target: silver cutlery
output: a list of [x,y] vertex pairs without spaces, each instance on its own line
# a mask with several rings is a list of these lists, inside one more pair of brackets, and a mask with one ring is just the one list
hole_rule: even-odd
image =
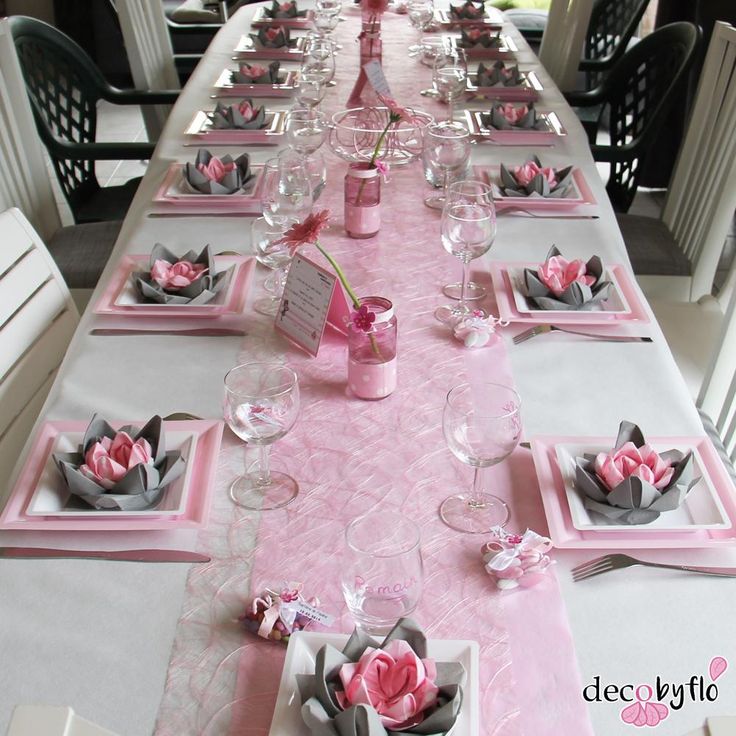
[[531,218],[538,219],[556,219],[579,220],[596,220],[601,218],[597,215],[589,215],[567,214],[562,213],[556,214],[541,214],[535,213],[520,207],[511,206],[499,208],[496,213],[500,216],[505,215],[513,217]]
[[513,337],[512,341],[516,346],[539,335],[545,334],[556,331],[562,332],[568,334],[588,337],[602,341],[613,342],[652,342],[652,338],[644,336],[612,335],[597,333],[589,333],[560,327],[556,325],[546,324],[540,324],[532,327],[524,331]]
[[716,568],[697,566],[688,566],[658,563],[644,561],[622,554],[609,554],[581,564],[572,569],[573,579],[576,583],[598,575],[633,566],[641,566],[668,569],[722,577],[736,577],[736,568]]
[[90,559],[141,562],[179,562],[196,563],[209,562],[211,558],[205,555],[189,551],[160,549],[141,549],[106,551],[100,550],[73,550],[46,548],[24,547],[0,547],[0,559],[7,558],[30,559],[58,559],[67,558]]
[[247,217],[251,218],[258,217],[259,214],[248,212],[196,212],[189,211],[185,212],[151,212],[147,213],[146,217],[151,218],[187,218],[191,217],[202,218],[225,217],[230,218]]
[[227,336],[237,336],[242,337],[246,335],[246,332],[242,330],[223,328],[179,329],[169,330],[165,328],[159,329],[98,328],[89,331],[89,335],[100,336],[154,335],[163,336],[210,336],[214,337]]

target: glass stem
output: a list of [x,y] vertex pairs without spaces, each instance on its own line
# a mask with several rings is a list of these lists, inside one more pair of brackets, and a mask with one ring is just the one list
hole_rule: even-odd
[[271,481],[270,470],[270,445],[260,445],[258,449],[258,459],[256,467],[253,474],[255,477],[256,486],[263,487],[270,485]]
[[453,122],[454,118],[454,96],[455,95],[452,94],[448,95],[449,111],[449,122]]
[[468,505],[472,508],[481,508],[485,507],[485,503],[482,499],[482,495],[483,491],[482,486],[482,468],[476,466],[474,470],[474,476],[472,489],[470,498],[468,500]]
[[442,200],[444,204],[447,200],[447,191],[449,184],[449,170],[447,167],[443,167],[443,183],[442,192],[443,190]]
[[458,306],[462,309],[466,306],[466,295],[467,285],[469,274],[469,262],[465,260],[463,262],[463,270],[461,288],[461,296],[460,301]]

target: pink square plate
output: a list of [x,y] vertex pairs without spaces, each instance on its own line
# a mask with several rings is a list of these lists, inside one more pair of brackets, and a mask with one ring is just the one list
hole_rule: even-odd
[[[167,446],[182,447],[183,438],[191,438],[183,446],[193,453],[183,452],[187,466],[180,485],[174,482],[164,495],[159,516],[154,509],[136,513],[115,511],[105,512],[79,510],[79,515],[67,505],[62,495],[53,511],[54,504],[38,502],[40,497],[63,493],[63,482],[51,456],[57,446],[63,447],[83,436],[88,423],[75,421],[47,421],[41,425],[16,482],[0,516],[0,529],[74,531],[84,530],[97,531],[161,530],[179,528],[198,528],[204,526],[208,519],[220,445],[224,424],[218,420],[163,422],[168,438]],[[140,426],[141,422],[121,421],[110,423],[117,427],[129,424]],[[38,509],[49,508],[49,516],[38,515]],[[177,494],[175,500],[167,499],[170,493]],[[32,501],[35,511],[27,512]]]
[[[551,538],[557,548],[598,549],[703,548],[736,544],[736,491],[711,441],[706,437],[689,437],[647,438],[653,446],[691,448],[697,453],[697,474],[707,478],[707,483],[727,521],[721,528],[704,528],[705,525],[695,525],[689,529],[674,529],[640,526],[624,531],[608,531],[603,528],[586,531],[575,528],[564,479],[558,460],[558,449],[563,445],[599,447],[613,447],[616,438],[539,436],[531,439],[531,449]],[[697,492],[695,486],[691,493]]]
[[218,271],[234,268],[228,287],[209,304],[193,306],[160,304],[139,301],[132,282],[131,273],[147,270],[151,256],[145,255],[127,255],[122,257],[111,279],[96,305],[94,310],[96,314],[132,317],[212,318],[242,313],[255,268],[255,261],[252,257],[238,256],[213,256]]
[[538,196],[520,197],[507,196],[500,190],[500,166],[475,166],[474,171],[477,178],[491,185],[493,192],[494,202],[497,212],[501,212],[505,209],[519,209],[532,212],[537,211],[558,211],[576,209],[580,207],[582,212],[588,207],[597,203],[580,167],[574,167],[569,189],[564,196],[555,198]]
[[259,6],[256,10],[251,21],[251,27],[256,28],[274,26],[281,26],[292,29],[302,29],[307,30],[313,27],[314,10],[307,11],[305,16],[288,18],[271,18],[265,15],[265,8]]
[[504,20],[503,16],[499,10],[495,8],[486,8],[484,15],[477,19],[457,19],[452,17],[448,9],[439,9],[435,10],[435,20],[438,25],[445,29],[472,25],[493,30],[501,30],[504,24]]
[[291,39],[291,44],[287,47],[281,47],[275,48],[258,45],[249,34],[244,34],[235,49],[235,59],[291,60],[296,61],[301,61],[304,54],[305,37]]
[[228,68],[223,70],[214,84],[214,89],[219,97],[245,97],[268,98],[287,98],[293,95],[298,77],[298,70],[280,71],[279,76],[280,82],[276,84],[257,84],[233,83],[232,78],[233,70]]
[[[485,47],[478,45],[464,49],[468,59],[491,59],[510,60],[515,59],[518,48],[512,37],[505,34],[500,34],[501,41],[501,45],[497,47]],[[447,44],[453,47],[459,47],[459,43],[461,36],[457,34],[443,36]]]
[[484,111],[470,110],[465,110],[465,114],[469,131],[471,135],[483,140],[499,145],[555,145],[560,138],[568,134],[556,113],[552,112],[542,112],[538,115],[544,123],[544,128],[539,130],[516,129],[498,130],[486,127],[480,118]]
[[183,164],[173,163],[168,170],[159,189],[153,199],[156,209],[170,211],[174,210],[207,213],[227,213],[258,216],[262,213],[262,205],[260,195],[262,166],[251,165],[255,178],[246,190],[227,195],[211,195],[194,192],[185,181]]
[[276,145],[281,144],[285,131],[286,115],[285,111],[266,111],[264,127],[260,129],[238,129],[234,128],[220,129],[213,126],[211,119],[212,111],[198,111],[185,131],[185,135],[189,136],[203,146],[221,144]]
[[[537,100],[540,94],[544,89],[542,84],[534,71],[523,71],[521,75],[521,83],[516,86],[509,86],[499,85],[488,87],[478,87],[468,79],[466,92],[468,96],[479,97],[512,102],[533,102]],[[475,78],[477,71],[471,75]]]
[[613,309],[570,311],[530,310],[522,312],[517,308],[514,282],[509,272],[516,274],[520,269],[537,267],[539,263],[519,262],[504,263],[490,262],[490,270],[499,316],[503,319],[515,323],[527,323],[532,324],[547,323],[553,318],[556,323],[571,325],[595,325],[603,327],[616,327],[625,324],[649,324],[650,320],[627,271],[624,266],[617,264],[605,264],[613,278],[614,288],[619,291],[615,304],[620,305]]

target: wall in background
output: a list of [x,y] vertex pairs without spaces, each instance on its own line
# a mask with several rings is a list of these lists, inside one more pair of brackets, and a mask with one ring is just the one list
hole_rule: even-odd
[[54,24],[54,13],[53,0],[3,0],[5,7],[4,13],[9,15],[20,14],[37,18],[51,24]]

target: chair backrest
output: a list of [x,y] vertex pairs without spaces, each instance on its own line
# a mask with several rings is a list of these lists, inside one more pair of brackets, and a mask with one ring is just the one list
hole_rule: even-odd
[[[584,46],[584,59],[604,61],[608,64],[613,64],[624,54],[645,12],[650,0],[596,0],[591,14]],[[589,71],[587,75],[587,88],[595,87],[601,79],[601,72]]]
[[39,236],[17,208],[12,208],[0,214],[0,495],[3,495],[12,469],[44,402],[78,321],[78,314],[62,276]]
[[[162,3],[148,0],[116,0],[115,4],[119,17],[127,54],[135,86],[140,89],[159,90],[179,89],[180,85],[174,61],[173,50]],[[167,106],[144,106],[142,109],[149,140],[157,141],[160,137],[171,107]]]
[[674,170],[663,212],[663,220],[693,266],[691,301],[711,292],[716,270],[736,207],[736,78],[736,28],[722,22],[716,22],[708,49],[689,123]]
[[667,113],[674,102],[697,51],[701,36],[699,28],[691,23],[679,22],[662,27],[628,50],[601,84],[604,100],[601,116],[609,115],[610,147],[615,150],[607,190],[615,210],[627,212],[636,194],[644,156],[665,120]]
[[57,140],[78,143],[92,143],[96,139],[97,103],[101,97],[101,90],[108,85],[98,68],[82,48],[62,32],[39,20],[22,16],[11,16],[9,20],[12,35],[39,133],[50,154],[63,191],[73,211],[100,187],[95,175],[93,160],[75,161],[64,158],[56,149]]
[[61,224],[40,141],[33,132],[35,128],[33,117],[7,19],[0,19],[0,212],[14,205],[26,213],[33,225],[45,239],[49,239],[59,228]]
[[571,91],[575,86],[575,80],[586,34],[593,7],[593,0],[552,0],[539,54],[539,60],[561,91]]

